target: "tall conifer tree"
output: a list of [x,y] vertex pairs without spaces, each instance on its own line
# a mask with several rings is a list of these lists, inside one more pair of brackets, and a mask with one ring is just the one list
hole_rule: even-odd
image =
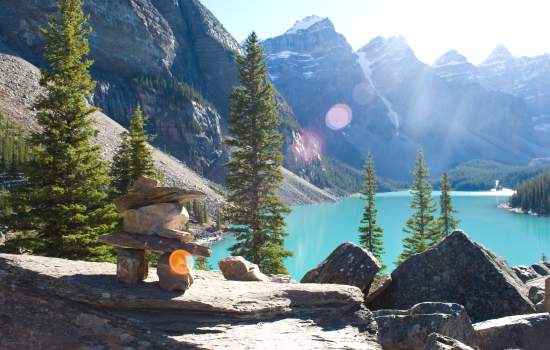
[[458,227],[459,221],[454,216],[457,212],[452,203],[452,199],[450,194],[451,190],[451,186],[449,181],[448,174],[445,172],[442,176],[440,182],[441,191],[440,200],[440,215],[437,222],[438,226],[437,233],[433,242],[434,244],[438,242],[451,232]]
[[412,255],[423,251],[429,248],[432,238],[435,233],[435,225],[433,213],[435,212],[435,206],[432,196],[432,188],[429,179],[429,171],[425,165],[423,151],[420,149],[417,156],[415,169],[412,174],[414,178],[411,190],[412,197],[411,206],[414,212],[410,219],[408,220],[404,231],[408,236],[403,239],[403,250],[398,259],[398,263],[402,262]]
[[382,257],[384,252],[383,247],[383,229],[377,224],[376,193],[376,177],[373,158],[371,153],[369,152],[364,171],[364,181],[362,194],[366,204],[365,204],[363,216],[361,222],[362,225],[359,228],[360,236],[359,240],[362,247],[368,250],[381,262]]
[[88,19],[82,12],[82,0],[60,0],[58,5],[59,15],[50,17],[48,27],[43,31],[46,39],[45,56],[47,67],[42,73],[40,84],[46,92],[37,100],[37,121],[40,127],[30,138],[35,153],[32,166],[27,168],[28,185],[13,195],[15,218],[13,222],[17,229],[29,230],[35,233],[29,240],[21,241],[21,245],[29,245],[32,252],[37,254],[78,259],[100,260],[110,257],[110,249],[98,243],[97,237],[114,229],[117,215],[107,199],[109,181],[106,164],[100,159],[100,149],[90,143],[96,132],[93,127],[93,120],[90,115],[95,109],[87,104],[85,99],[91,92],[95,85],[90,76],[89,71],[92,61],[86,58],[89,52],[87,37],[91,30],[87,23]]
[[228,198],[229,205],[227,209],[228,219],[237,242],[231,248],[232,255],[239,255],[256,264],[266,273],[287,273],[284,263],[284,258],[292,255],[284,249],[285,225],[284,215],[290,211],[276,194],[283,177],[281,167],[283,158],[281,151],[283,140],[278,128],[280,124],[280,118],[277,114],[274,102],[274,90],[267,78],[267,70],[264,60],[264,52],[254,32],[246,40],[244,56],[238,58],[240,69],[240,84],[233,90],[231,111],[229,119],[229,129],[231,137],[226,143],[232,149],[231,160],[225,165],[228,172],[226,182],[229,191]]
[[147,143],[152,139],[145,132],[143,113],[139,104],[135,112],[130,121],[130,125],[128,131],[123,132],[121,136],[121,142],[113,159],[113,162],[111,166],[112,190],[114,196],[122,195],[128,192],[139,177],[143,175],[151,177],[159,177],[155,170],[152,150]]

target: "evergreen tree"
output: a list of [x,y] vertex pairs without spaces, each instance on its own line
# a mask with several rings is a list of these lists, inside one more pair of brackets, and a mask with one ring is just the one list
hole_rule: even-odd
[[376,176],[372,154],[369,152],[364,171],[365,180],[364,182],[362,194],[366,203],[361,223],[363,225],[359,227],[360,236],[359,240],[362,247],[368,250],[381,262],[384,251],[383,248],[383,229],[377,225],[377,213],[375,195],[376,197]]
[[123,131],[120,136],[121,140],[113,157],[110,170],[111,178],[111,198],[122,196],[130,190],[132,181],[131,178],[131,146],[128,131]]
[[412,197],[411,206],[414,212],[410,219],[408,220],[404,231],[408,236],[403,239],[403,250],[398,259],[398,264],[402,262],[414,254],[422,252],[428,248],[431,242],[437,234],[433,214],[435,211],[435,205],[432,198],[432,188],[429,179],[429,172],[425,165],[423,152],[421,148],[418,153],[415,168],[412,174],[414,178],[411,190]]
[[216,229],[217,231],[221,231],[223,227],[223,216],[221,208],[218,207],[216,210]]
[[541,258],[541,262],[546,263],[548,262],[548,260],[547,256],[543,253],[542,252]]
[[40,84],[46,91],[39,99],[36,106],[38,110],[37,119],[40,128],[31,135],[30,142],[34,150],[34,159],[26,174],[28,181],[25,187],[13,194],[12,199],[14,212],[10,229],[33,231],[33,235],[18,242],[36,254],[68,258],[97,260],[111,258],[111,249],[98,243],[98,235],[113,231],[117,216],[113,206],[108,203],[107,192],[109,181],[106,164],[100,159],[100,149],[91,143],[92,137],[96,134],[90,114],[95,110],[86,103],[85,97],[89,96],[95,85],[88,71],[93,61],[86,59],[89,49],[86,37],[91,30],[87,23],[88,18],[82,13],[82,0],[59,0],[59,15],[50,17],[47,29],[43,31],[46,39],[45,56],[47,67],[42,73]]
[[258,265],[264,273],[287,273],[283,259],[293,254],[284,248],[285,224],[284,215],[290,211],[276,194],[282,180],[281,164],[283,159],[281,151],[283,140],[278,128],[281,122],[275,108],[273,88],[267,77],[267,70],[262,47],[254,32],[246,40],[244,56],[238,58],[240,69],[240,85],[235,88],[232,94],[232,103],[229,121],[229,130],[231,137],[225,142],[232,150],[231,159],[226,165],[228,172],[226,183],[229,191],[227,214],[236,242],[230,249],[233,255],[239,255]]
[[152,150],[148,144],[152,137],[146,135],[143,114],[140,106],[138,105],[135,112],[130,121],[129,129],[121,134],[121,142],[114,157],[111,167],[112,191],[112,196],[119,196],[128,192],[132,187],[135,181],[142,175],[158,178],[158,174],[155,170]]
[[440,182],[441,191],[440,200],[440,216],[437,223],[438,223],[437,235],[433,238],[435,238],[434,244],[438,242],[444,238],[450,233],[458,227],[459,221],[454,216],[457,212],[452,203],[452,199],[450,194],[451,190],[451,186],[449,181],[448,174],[445,172],[442,176]]

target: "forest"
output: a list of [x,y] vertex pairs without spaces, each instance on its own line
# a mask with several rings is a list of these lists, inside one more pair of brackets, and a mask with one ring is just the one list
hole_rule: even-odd
[[546,173],[528,180],[518,186],[516,194],[510,198],[510,206],[514,208],[519,208],[525,212],[528,212],[539,215],[550,215],[550,173]]

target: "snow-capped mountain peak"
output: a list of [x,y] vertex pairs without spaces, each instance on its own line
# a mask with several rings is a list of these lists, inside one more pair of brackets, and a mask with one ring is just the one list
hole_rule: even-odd
[[374,38],[367,44],[357,51],[361,52],[365,52],[369,58],[370,61],[374,63],[380,60],[386,60],[399,61],[407,59],[412,59],[416,60],[415,54],[408,44],[406,40],[403,36],[397,36],[386,38],[379,36]]
[[458,65],[467,64],[469,63],[466,57],[455,50],[450,50],[444,54],[433,63],[433,67],[440,67],[454,65]]
[[312,15],[312,16],[305,17],[305,18],[296,22],[293,27],[288,30],[285,34],[290,34],[295,33],[306,30],[319,23],[328,20],[328,18],[319,17],[319,16]]
[[505,62],[515,57],[511,54],[511,52],[505,47],[506,46],[500,45],[495,48],[483,63],[484,64],[489,64],[496,63]]

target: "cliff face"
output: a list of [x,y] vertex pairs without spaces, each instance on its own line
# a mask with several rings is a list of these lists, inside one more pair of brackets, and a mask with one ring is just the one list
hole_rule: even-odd
[[[92,72],[98,84],[91,102],[120,123],[126,125],[135,107],[139,102],[150,119],[150,132],[157,136],[155,144],[163,147],[201,173],[208,174],[223,152],[221,126],[221,118],[228,112],[230,90],[237,80],[237,66],[234,59],[239,50],[239,46],[223,27],[199,1],[189,0],[170,1],[166,0],[99,1],[94,0],[85,0],[85,10],[90,16],[90,23],[94,30],[90,37],[91,56],[94,60]],[[38,29],[46,25],[48,15],[56,12],[55,1],[20,0],[16,6],[10,0],[0,0],[0,41],[18,55],[39,66],[43,64],[41,57],[44,43]],[[203,98],[199,99],[182,96],[166,99],[166,86],[184,84]],[[145,80],[164,81],[165,89],[156,86],[145,86],[136,82]]]

